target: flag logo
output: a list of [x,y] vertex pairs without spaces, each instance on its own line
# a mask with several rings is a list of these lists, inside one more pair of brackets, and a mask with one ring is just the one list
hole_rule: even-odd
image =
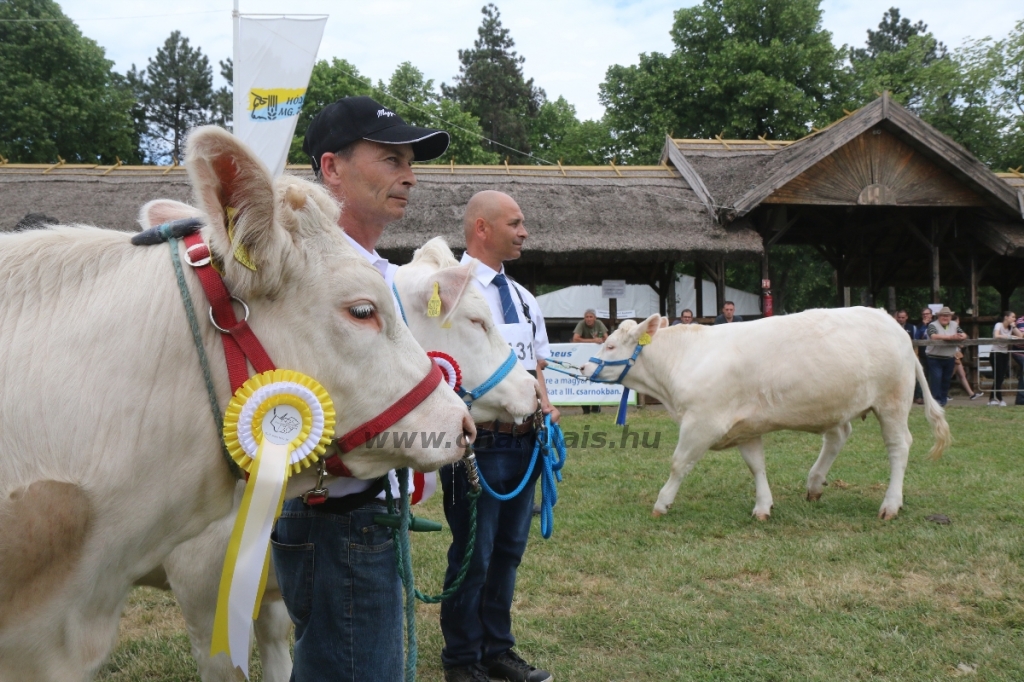
[[282,88],[264,89],[252,88],[249,93],[249,118],[254,121],[274,121],[297,116],[301,110],[306,90]]

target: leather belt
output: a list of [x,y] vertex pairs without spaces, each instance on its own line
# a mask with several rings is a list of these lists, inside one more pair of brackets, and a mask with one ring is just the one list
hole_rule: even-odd
[[383,491],[388,480],[386,476],[375,480],[369,488],[363,491],[336,498],[328,498],[315,506],[307,504],[307,508],[336,515],[345,515],[376,499],[378,494]]
[[516,424],[509,422],[502,422],[498,420],[494,420],[482,423],[476,423],[477,430],[484,430],[499,433],[515,435],[522,435],[530,432],[535,429],[535,416],[533,414],[521,424]]

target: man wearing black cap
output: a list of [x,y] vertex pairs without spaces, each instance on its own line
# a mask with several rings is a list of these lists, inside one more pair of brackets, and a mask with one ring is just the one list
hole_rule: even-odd
[[[402,594],[390,531],[373,523],[373,516],[387,511],[381,500],[385,479],[372,482],[342,477],[330,485],[328,501],[312,507],[299,498],[286,501],[272,539],[274,565],[283,597],[296,627],[292,681],[394,682],[403,678]],[[377,253],[375,247],[386,225],[403,217],[411,188],[417,183],[410,163],[439,157],[449,147],[448,132],[410,126],[389,109],[366,97],[349,97],[325,107],[309,125],[303,147],[319,180],[344,206],[338,223],[354,249],[381,273],[390,288],[397,268]],[[422,482],[424,499],[437,487],[432,474]]]

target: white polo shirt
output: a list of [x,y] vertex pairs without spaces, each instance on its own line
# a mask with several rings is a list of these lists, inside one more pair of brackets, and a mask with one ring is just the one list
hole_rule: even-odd
[[[392,287],[398,266],[391,263],[376,251],[368,251],[348,234],[343,232],[344,236],[360,256],[367,260],[383,277],[392,295],[393,302],[400,318],[401,314],[399,302],[395,299]],[[331,498],[335,498],[358,493],[363,491],[370,487],[372,481],[350,478],[339,478],[327,486]],[[421,482],[423,491],[422,496],[418,501],[422,502],[429,498],[436,489],[436,476],[433,472],[426,474],[414,473],[409,482],[409,492],[411,497],[417,489],[417,482]],[[391,470],[388,475],[394,498],[399,499],[399,488],[395,471]],[[383,491],[377,499],[386,499]]]
[[[521,324],[532,320],[534,328],[531,332],[533,342],[532,353],[527,349],[516,349],[508,335],[504,336],[516,352],[522,365],[529,370],[536,369],[536,359],[547,359],[550,355],[549,341],[544,318],[536,298],[527,290],[506,275],[510,287],[516,291],[509,291]],[[493,321],[500,328],[514,326],[505,324],[499,289],[492,281],[499,272],[478,260],[474,275],[475,283],[490,307]],[[472,257],[467,253],[463,253],[460,263],[467,263]],[[525,316],[524,305],[529,308],[529,320]],[[500,274],[506,274],[503,265]]]

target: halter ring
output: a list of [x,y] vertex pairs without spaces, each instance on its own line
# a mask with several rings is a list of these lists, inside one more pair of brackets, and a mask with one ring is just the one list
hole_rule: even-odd
[[[250,310],[245,301],[238,297],[233,295],[229,297],[234,301],[236,301],[242,305],[244,312],[243,319],[239,322],[247,322],[250,314]],[[214,327],[223,334],[230,334],[231,332],[227,329],[221,327],[215,320],[212,306],[209,307],[209,318]]]

